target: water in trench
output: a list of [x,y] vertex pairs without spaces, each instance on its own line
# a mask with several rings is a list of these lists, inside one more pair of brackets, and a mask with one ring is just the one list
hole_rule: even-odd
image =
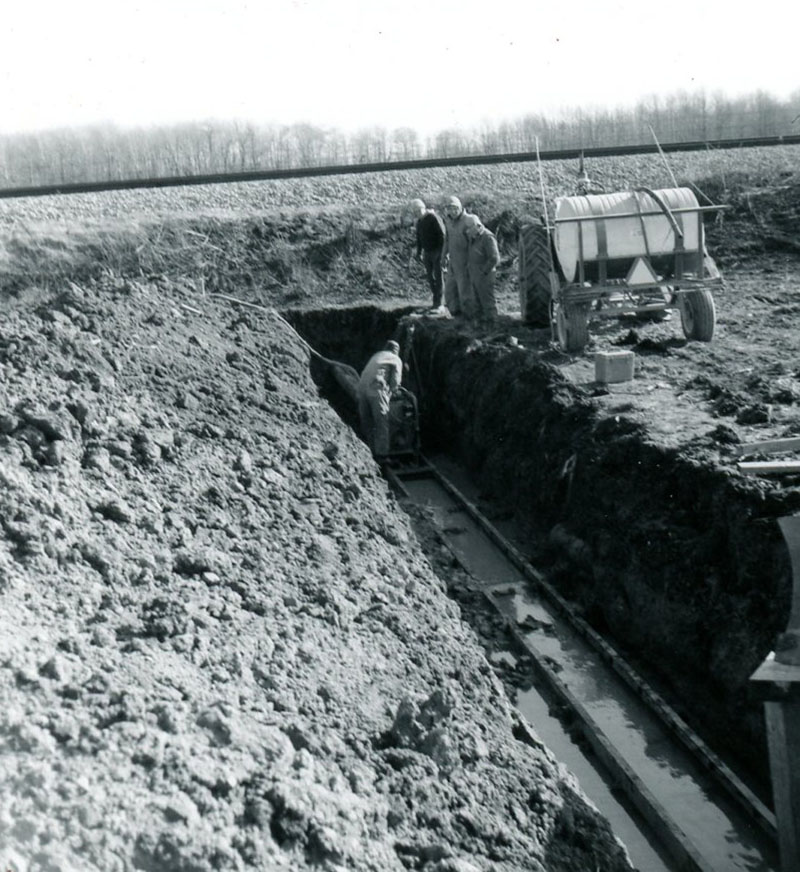
[[[513,585],[507,596],[492,596],[497,606],[516,627],[530,627],[524,638],[558,670],[558,676],[587,709],[597,731],[624,754],[625,760],[659,803],[669,810],[670,816],[711,869],[765,872],[778,867],[773,848],[741,811],[723,796],[689,754],[675,744],[654,715],[602,662],[596,653],[536,596],[517,570],[474,522],[433,479],[407,480],[404,484],[414,502],[426,506],[450,547],[480,586]],[[533,690],[519,694],[519,708],[552,751],[578,778],[585,792],[605,815],[630,852],[632,861],[641,869],[672,868],[639,815],[621,803],[601,766],[578,746],[550,712],[545,694]]]

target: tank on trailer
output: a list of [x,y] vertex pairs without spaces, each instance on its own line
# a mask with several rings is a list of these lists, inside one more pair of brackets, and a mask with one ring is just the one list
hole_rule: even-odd
[[712,341],[716,320],[712,291],[723,286],[721,275],[705,246],[703,214],[727,208],[719,205],[700,206],[694,191],[686,186],[656,190],[641,188],[631,191],[556,198],[553,223],[525,224],[519,235],[519,273],[520,303],[523,320],[536,326],[550,326],[563,351],[580,352],[589,340],[589,319],[618,317],[631,314],[654,314],[674,307],[680,311],[683,330],[689,340]]

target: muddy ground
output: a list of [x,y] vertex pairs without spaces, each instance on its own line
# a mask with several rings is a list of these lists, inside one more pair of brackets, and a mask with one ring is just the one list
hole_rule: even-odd
[[[502,495],[519,511],[530,549],[594,622],[628,647],[706,727],[738,711],[758,738],[758,711],[744,700],[747,670],[765,654],[788,611],[788,566],[773,518],[800,505],[796,480],[762,481],[741,477],[730,449],[737,441],[797,434],[800,360],[794,326],[799,271],[792,194],[773,190],[741,199],[709,244],[728,278],[713,344],[685,343],[678,322],[611,324],[596,332],[587,353],[569,358],[552,348],[546,331],[526,330],[517,319],[513,235],[501,240],[500,327],[483,334],[453,322],[402,316],[427,302],[420,274],[407,266],[407,228],[361,230],[336,211],[320,220],[288,218],[279,258],[264,222],[241,221],[230,244],[246,254],[213,281],[141,271],[97,248],[103,269],[27,284],[20,272],[4,291],[0,341],[0,541],[1,857],[14,870],[421,869],[431,872],[534,869],[625,869],[625,855],[569,777],[519,719],[484,653],[479,631],[500,632],[472,604],[467,580],[401,510],[363,446],[319,394],[304,347],[279,319],[209,296],[220,289],[264,305],[302,306],[290,319],[328,352],[356,364],[399,325],[423,399],[426,434],[432,446],[449,448],[474,470],[490,496]],[[636,351],[636,380],[601,392],[593,382],[592,350],[620,347]],[[252,266],[266,250],[271,284],[258,281]],[[356,314],[328,308],[345,302],[371,305]],[[214,225],[218,245],[233,224]],[[650,577],[663,596],[647,596]]]

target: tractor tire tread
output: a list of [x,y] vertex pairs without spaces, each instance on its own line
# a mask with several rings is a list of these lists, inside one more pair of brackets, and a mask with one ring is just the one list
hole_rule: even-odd
[[550,309],[551,293],[550,280],[551,260],[549,248],[549,238],[546,228],[542,225],[531,223],[522,226],[519,233],[518,244],[519,291],[521,316],[524,323],[538,327],[547,327],[550,323]]

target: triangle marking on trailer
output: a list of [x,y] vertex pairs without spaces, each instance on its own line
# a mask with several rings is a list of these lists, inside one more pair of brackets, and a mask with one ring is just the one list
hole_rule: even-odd
[[658,283],[658,278],[647,260],[642,257],[637,257],[627,274],[626,281],[628,285],[650,285]]

